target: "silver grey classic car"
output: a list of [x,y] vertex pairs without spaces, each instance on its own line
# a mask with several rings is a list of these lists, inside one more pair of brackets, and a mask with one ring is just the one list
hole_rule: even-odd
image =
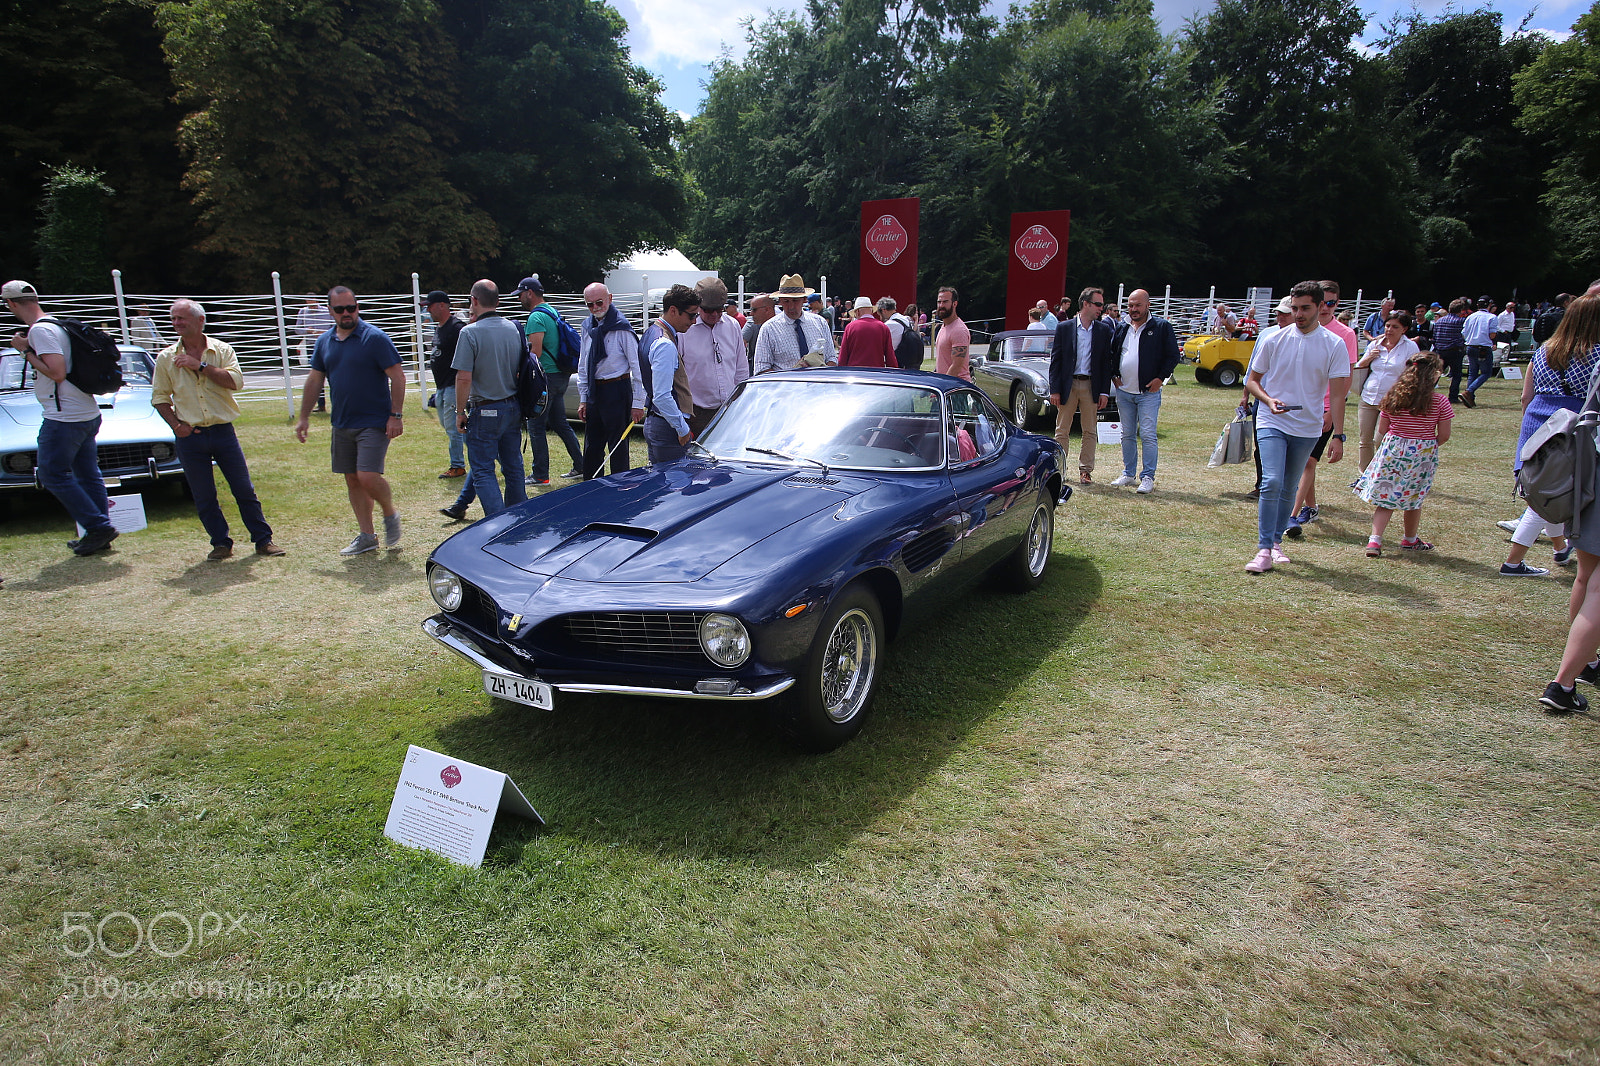
[[[1049,400],[1049,368],[1052,333],[1038,330],[1008,330],[993,335],[986,355],[971,360],[973,382],[1002,409],[1018,427],[1042,433],[1053,433],[1056,410]],[[1099,416],[1099,421],[1117,421],[1118,417],[1114,396]]]

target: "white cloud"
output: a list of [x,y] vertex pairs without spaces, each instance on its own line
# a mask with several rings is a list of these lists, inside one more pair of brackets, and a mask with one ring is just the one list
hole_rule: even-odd
[[659,65],[685,65],[710,63],[721,56],[724,46],[730,49],[735,59],[742,59],[746,50],[746,40],[741,21],[750,17],[758,23],[765,20],[770,9],[793,11],[793,7],[740,0],[674,0],[670,4],[659,0],[612,0],[629,25],[628,43],[634,62],[651,69]]

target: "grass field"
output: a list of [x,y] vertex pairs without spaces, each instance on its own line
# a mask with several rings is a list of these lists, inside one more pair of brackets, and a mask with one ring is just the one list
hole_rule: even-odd
[[[64,549],[71,525],[51,499],[12,500],[0,525],[0,636],[6,649],[0,720],[0,1061],[8,1063],[1559,1063],[1600,1061],[1600,859],[1596,850],[1600,722],[1544,715],[1533,701],[1554,670],[1566,632],[1567,581],[1498,579],[1506,538],[1492,523],[1517,514],[1506,469],[1518,422],[1514,383],[1494,381],[1458,419],[1421,526],[1439,550],[1423,557],[1363,556],[1369,513],[1347,490],[1352,461],[1323,471],[1323,519],[1272,575],[1244,574],[1255,540],[1250,468],[1204,466],[1236,394],[1196,385],[1184,368],[1164,403],[1158,492],[1148,498],[1097,484],[1062,508],[1046,584],[1026,597],[981,590],[894,644],[874,717],[858,740],[823,758],[781,749],[747,709],[560,696],[554,714],[489,700],[472,668],[424,637],[426,552],[446,534],[443,433],[415,410],[389,461],[406,528],[405,550],[344,559],[335,553],[355,532],[339,479],[327,471],[327,423],[297,445],[277,404],[253,405],[240,430],[284,558],[204,562],[209,546],[189,503],[169,488],[147,496],[151,527],[86,560]],[[412,742],[508,772],[549,823],[504,822],[477,871],[390,844],[381,830],[406,746]],[[1100,481],[1117,473],[1116,449],[1101,449]]]

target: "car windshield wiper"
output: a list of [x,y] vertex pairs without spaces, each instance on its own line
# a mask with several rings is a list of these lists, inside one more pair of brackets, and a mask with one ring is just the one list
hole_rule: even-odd
[[757,447],[746,446],[745,451],[771,455],[792,462],[811,462],[822,468],[825,474],[829,470],[828,466],[820,461],[805,457],[796,457],[775,450]]
[[713,452],[701,444],[697,441],[690,441],[688,447],[691,449],[702,453],[706,456],[713,462],[719,461],[719,457]]

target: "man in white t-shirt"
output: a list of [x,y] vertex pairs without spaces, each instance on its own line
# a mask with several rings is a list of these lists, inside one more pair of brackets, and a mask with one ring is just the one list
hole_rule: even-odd
[[1264,573],[1289,560],[1280,544],[1305,465],[1324,428],[1319,406],[1327,394],[1332,427],[1327,443],[1328,462],[1336,463],[1343,457],[1345,401],[1349,384],[1349,362],[1346,344],[1318,321],[1325,296],[1320,282],[1302,281],[1288,293],[1295,324],[1257,343],[1246,387],[1257,400],[1257,446],[1262,466],[1262,482],[1258,508],[1258,552],[1244,568],[1250,573]]
[[36,372],[34,390],[43,412],[37,447],[38,478],[85,531],[83,538],[67,542],[77,555],[90,555],[108,548],[118,533],[109,520],[109,503],[98,461],[96,437],[102,421],[96,398],[65,379],[72,368],[70,339],[65,329],[47,318],[41,307],[35,287],[23,280],[6,281],[0,292],[12,313],[29,327],[25,357]]
[[[1308,458],[1285,534],[1292,539],[1302,539],[1304,525],[1316,521],[1320,514],[1316,494],[1317,464],[1323,460],[1325,448],[1333,431],[1330,395],[1324,397],[1324,413],[1322,431]],[[1340,302],[1340,288],[1336,282],[1324,279],[1321,283],[1324,295],[1323,304],[1319,314],[1319,324],[1345,342],[1349,363],[1352,369],[1360,356],[1356,334],[1350,327],[1337,319],[1334,314]]]

